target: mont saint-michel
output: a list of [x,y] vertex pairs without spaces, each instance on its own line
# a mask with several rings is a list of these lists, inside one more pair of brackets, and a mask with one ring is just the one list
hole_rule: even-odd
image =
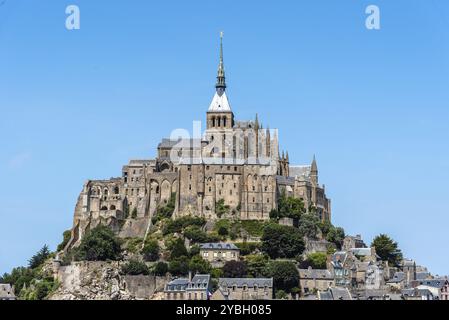
[[[310,165],[294,165],[290,164],[288,151],[280,153],[278,131],[262,127],[261,121],[257,116],[252,120],[237,120],[227,94],[224,62],[223,57],[223,46],[221,43],[219,63],[214,95],[206,114],[207,129],[202,137],[174,140],[168,138],[161,141],[157,148],[157,159],[133,160],[124,166],[120,177],[107,180],[91,180],[86,182],[76,204],[72,237],[68,246],[76,245],[88,230],[100,224],[106,225],[114,230],[122,237],[144,237],[159,206],[167,204],[173,195],[175,204],[173,217],[193,216],[202,217],[209,221],[215,221],[221,218],[268,221],[272,210],[278,207],[279,198],[282,193],[302,200],[308,213],[312,208],[321,221],[331,220],[331,208],[330,201],[326,196],[324,187],[318,183],[318,167],[314,157]],[[218,204],[228,209],[224,212],[218,212]]]
[[[343,228],[335,225],[329,199],[324,184],[320,183],[316,155],[310,155],[310,164],[291,164],[288,147],[280,146],[279,139],[282,129],[269,129],[269,122],[261,112],[249,120],[239,120],[235,113],[243,106],[232,106],[228,94],[224,60],[223,37],[221,33],[219,49],[218,68],[212,100],[205,112],[205,131],[187,136],[177,129],[159,142],[155,159],[131,159],[115,177],[107,180],[89,180],[85,182],[74,208],[73,225],[63,233],[63,240],[53,253],[46,245],[30,259],[28,267],[19,267],[0,277],[0,299],[57,300],[293,300],[449,300],[449,282],[447,277],[432,275],[427,268],[404,256],[397,242],[382,232],[368,245],[360,234],[348,235]],[[191,307],[186,304],[179,314],[209,314],[210,307]],[[168,117],[157,121],[170,122]]]

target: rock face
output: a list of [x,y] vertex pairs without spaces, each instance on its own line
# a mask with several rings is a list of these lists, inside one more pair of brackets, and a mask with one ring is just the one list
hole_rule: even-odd
[[121,262],[75,262],[70,265],[59,267],[55,272],[55,276],[60,283],[60,287],[51,295],[50,300],[148,300],[152,298],[156,291],[162,291],[166,282],[165,278],[150,276],[124,276],[120,274]]

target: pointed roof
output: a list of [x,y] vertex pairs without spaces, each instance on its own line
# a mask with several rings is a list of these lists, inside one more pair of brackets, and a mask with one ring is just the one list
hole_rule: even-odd
[[316,159],[314,154],[313,161],[311,167],[311,172],[318,172],[317,164]]
[[223,56],[223,32],[221,32],[220,35],[220,59],[217,76],[217,81],[216,86],[217,92],[222,93],[223,93],[226,88],[225,76],[225,72]]
[[209,107],[208,112],[232,112],[226,93],[224,91],[220,96],[217,91],[214,96],[212,101]]

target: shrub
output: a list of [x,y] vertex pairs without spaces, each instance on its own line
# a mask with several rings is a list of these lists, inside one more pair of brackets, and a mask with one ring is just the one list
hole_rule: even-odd
[[230,212],[230,206],[226,205],[224,199],[220,199],[220,200],[216,202],[215,209],[215,211],[218,217],[220,218],[224,215]]
[[288,294],[283,290],[277,290],[275,295],[276,299],[281,300],[287,300],[288,298]]
[[57,251],[60,251],[64,250],[65,247],[69,241],[71,237],[71,230],[65,230],[63,234],[63,240],[57,247]]
[[174,220],[169,220],[165,226],[164,226],[162,231],[164,236],[165,235],[177,233],[181,233],[186,227],[190,226],[194,226],[203,227],[207,221],[203,218],[199,217],[193,217],[187,216]]
[[181,256],[170,261],[169,265],[168,270],[172,275],[176,276],[180,276],[185,275],[188,273],[189,269],[189,259],[185,256]]
[[269,255],[271,259],[284,258],[294,258],[299,255],[304,251],[304,242],[301,234],[298,229],[288,226],[284,226],[276,224],[268,224],[264,229],[262,239],[262,250]]
[[298,287],[299,283],[299,274],[297,269],[294,263],[286,261],[272,261],[267,265],[267,269],[265,271],[266,276],[273,277],[274,284],[275,290],[283,290],[288,293],[290,293],[292,289]]
[[87,233],[82,240],[80,246],[76,249],[75,256],[75,260],[96,261],[116,260],[120,259],[121,252],[120,243],[112,231],[108,228],[104,226],[99,226],[87,232]]
[[247,267],[247,271],[248,275],[253,276],[251,277],[258,278],[263,277],[268,265],[269,261],[269,260],[268,256],[264,255],[249,255],[245,257],[245,259]]
[[223,270],[220,268],[213,268],[210,273],[212,278],[216,278],[217,279],[223,277]]
[[172,193],[168,202],[166,205],[158,207],[155,215],[152,221],[155,225],[156,222],[165,218],[171,218],[175,209],[176,201],[176,193]]
[[191,247],[189,251],[189,257],[193,257],[194,256],[199,255],[200,251],[200,247],[198,245],[195,245],[191,246]]
[[121,271],[123,274],[128,275],[148,275],[149,273],[149,269],[146,264],[140,261],[133,259],[129,261],[129,262],[122,266]]
[[154,275],[159,276],[165,276],[168,271],[168,267],[167,263],[163,262],[159,262],[154,266],[153,273]]
[[174,259],[185,256],[188,256],[188,252],[184,244],[184,242],[183,240],[178,238],[172,243],[169,249],[170,251],[170,259]]
[[145,245],[142,251],[142,254],[145,260],[145,261],[149,261],[153,262],[158,260],[159,259],[159,255],[160,249],[157,241],[153,240],[152,240],[145,244]]
[[231,278],[241,278],[246,276],[247,274],[247,266],[245,262],[241,261],[228,261],[224,264],[223,269],[223,273],[224,277]]
[[326,269],[327,261],[327,253],[317,252],[316,253],[312,253],[308,255],[306,260],[303,262],[301,267],[304,268],[312,267],[314,269]]
[[194,226],[190,226],[186,227],[183,233],[185,237],[192,241],[194,243],[204,243],[208,241],[208,236],[204,231],[203,232],[199,226],[193,225]]
[[189,263],[189,270],[194,274],[198,273],[201,274],[205,274],[210,273],[211,269],[212,269],[210,263],[199,256],[195,256],[193,257],[192,257]]
[[245,242],[241,243],[235,243],[235,244],[240,250],[240,255],[243,256],[245,256],[254,253],[256,250],[261,248],[261,244],[257,242]]
[[131,216],[132,219],[136,219],[137,217],[137,209],[135,206],[132,211]]

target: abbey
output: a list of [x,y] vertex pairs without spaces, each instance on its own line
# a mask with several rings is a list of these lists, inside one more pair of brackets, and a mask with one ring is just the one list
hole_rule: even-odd
[[290,164],[288,151],[280,154],[277,130],[263,128],[256,114],[255,120],[243,121],[236,120],[227,96],[223,55],[223,46],[221,38],[220,57],[215,93],[206,115],[206,130],[201,137],[186,139],[163,139],[158,146],[156,159],[132,160],[123,167],[121,177],[104,180],[90,180],[85,183],[75,208],[72,236],[69,246],[76,244],[82,238],[86,231],[100,224],[108,225],[122,237],[143,237],[151,224],[151,220],[158,208],[174,202],[174,218],[190,215],[203,217],[211,221],[221,218],[249,220],[268,220],[271,211],[277,207],[279,197],[283,194],[303,199],[306,208],[311,209],[323,220],[331,220],[331,210],[330,201],[325,194],[325,188],[319,184],[317,164],[314,157],[311,165],[296,166]]

